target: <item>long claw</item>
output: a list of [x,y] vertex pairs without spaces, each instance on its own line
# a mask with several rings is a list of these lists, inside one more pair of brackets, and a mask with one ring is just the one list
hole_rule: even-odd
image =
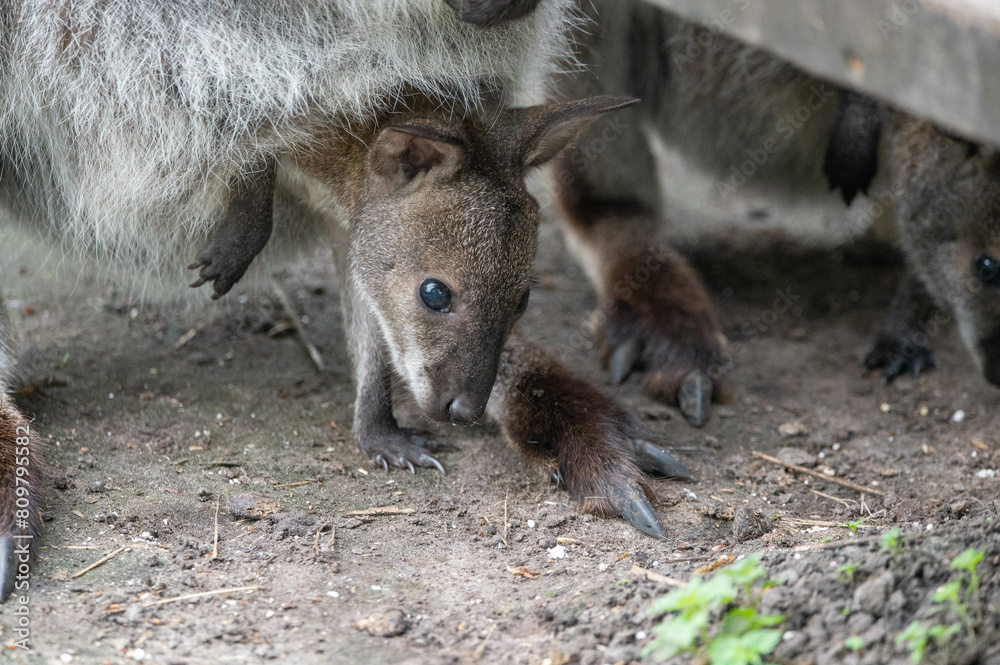
[[197,288],[201,286],[206,283],[206,279],[204,278],[200,278],[190,285],[191,288]]
[[639,465],[644,471],[658,473],[666,476],[684,479],[693,479],[691,472],[664,450],[645,441],[637,440],[634,445]]
[[711,379],[701,371],[696,370],[691,372],[686,376],[677,393],[678,404],[681,411],[690,424],[699,427],[705,424],[708,418],[712,396],[713,387]]
[[562,489],[566,489],[564,478],[560,470],[554,470],[551,474],[551,480],[558,488]]
[[611,492],[610,497],[616,509],[630,524],[639,530],[657,539],[664,539],[664,535],[652,507],[641,490],[633,485],[623,487],[615,487]]
[[188,266],[189,271],[190,270],[194,270],[199,268],[206,264],[199,260],[196,260],[196,261]]
[[442,475],[446,475],[445,471],[443,467],[437,460],[429,456],[425,455],[417,462],[426,467],[428,463],[436,468]]
[[406,460],[406,464],[411,474],[415,475],[415,470],[413,464],[408,460]]
[[8,533],[0,537],[0,603],[4,602],[13,589],[16,574],[15,549],[15,544],[12,535]]
[[629,376],[639,357],[639,346],[637,341],[630,339],[625,342],[614,351],[609,360],[609,366],[610,378],[614,384],[620,384]]

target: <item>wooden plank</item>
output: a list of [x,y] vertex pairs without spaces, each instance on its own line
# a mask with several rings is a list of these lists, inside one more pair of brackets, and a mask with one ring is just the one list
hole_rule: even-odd
[[1000,144],[1000,3],[993,0],[646,0],[688,19],[773,53],[818,76],[880,98],[893,105],[925,117],[975,139]]

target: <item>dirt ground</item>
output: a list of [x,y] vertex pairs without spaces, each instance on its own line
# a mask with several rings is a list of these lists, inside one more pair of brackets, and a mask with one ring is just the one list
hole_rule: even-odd
[[[734,349],[736,397],[700,429],[691,428],[675,410],[646,399],[635,379],[611,388],[600,369],[587,323],[596,299],[550,224],[543,228],[536,289],[522,327],[577,371],[641,414],[648,426],[701,478],[696,482],[654,481],[667,540],[655,542],[621,521],[580,514],[543,472],[530,468],[490,429],[429,427],[460,450],[441,456],[449,474],[376,471],[355,449],[349,429],[353,392],[332,274],[321,260],[305,261],[279,275],[328,366],[318,373],[294,334],[267,335],[286,318],[275,297],[231,298],[208,312],[176,303],[141,306],[55,257],[5,249],[1,282],[18,326],[25,382],[16,402],[33,417],[49,464],[43,548],[32,573],[30,653],[5,648],[2,658],[31,663],[481,663],[601,665],[637,661],[654,620],[644,614],[649,601],[672,588],[633,571],[634,565],[681,580],[721,556],[759,553],[776,585],[763,595],[763,609],[785,614],[784,635],[773,660],[782,663],[909,663],[894,638],[911,620],[931,618],[933,590],[950,579],[949,561],[969,545],[985,549],[975,638],[955,637],[942,652],[929,647],[925,663],[1000,663],[992,645],[1000,635],[1000,478],[989,477],[1000,465],[1000,392],[982,381],[950,326],[932,336],[939,370],[886,387],[859,366],[903,269],[892,253],[873,245],[814,250],[772,232],[734,231],[706,234],[681,246],[705,276]],[[742,507],[758,508],[773,520],[770,534],[739,545],[733,537],[733,514]],[[260,520],[235,520],[227,513],[229,499],[247,490],[271,498],[278,513]],[[752,457],[755,449],[885,493],[865,494]],[[902,528],[902,552],[883,553],[871,538],[890,525]],[[12,644],[9,607],[1,608],[0,644]],[[349,515],[383,505],[401,509],[397,515]],[[241,590],[171,602],[171,598],[234,588]],[[118,555],[81,576],[76,574],[113,551]],[[853,534],[839,523],[870,516]],[[843,646],[852,635],[864,640],[856,653]],[[532,579],[511,573],[516,566],[541,573]],[[566,548],[565,558],[549,557],[558,542]],[[856,563],[852,580],[837,571]]]

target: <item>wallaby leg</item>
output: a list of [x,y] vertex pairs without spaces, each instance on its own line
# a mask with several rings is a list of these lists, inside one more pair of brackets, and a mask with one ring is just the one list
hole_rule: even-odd
[[514,333],[505,345],[495,386],[487,408],[490,416],[498,422],[506,439],[519,447],[527,457],[547,465],[559,476],[572,497],[585,511],[603,515],[620,514],[637,528],[655,537],[664,537],[647,497],[653,494],[645,480],[644,471],[677,477],[690,478],[688,470],[652,442],[636,419],[614,402],[586,383],[574,377],[542,350]]
[[829,143],[824,159],[823,170],[832,191],[840,187],[842,198],[849,206],[859,191],[867,194],[869,187],[877,172],[879,146],[882,127],[882,112],[877,101],[848,89],[840,89]]
[[9,321],[2,300],[0,300],[0,603],[8,597],[18,580],[24,580],[37,548],[37,539],[40,532],[41,460],[36,439],[28,421],[14,405],[7,392],[13,368],[11,353]]
[[481,28],[487,28],[495,26],[501,23],[521,18],[532,12],[537,6],[540,0],[443,0],[454,9],[460,20],[474,25]]
[[209,281],[213,282],[214,292],[211,299],[217,299],[226,294],[243,276],[253,260],[265,247],[272,233],[273,225],[273,203],[275,188],[276,161],[268,157],[254,173],[244,174],[230,185],[231,197],[222,221],[205,248],[199,253],[189,269],[199,269],[199,279],[190,285],[194,289]]
[[901,285],[876,336],[873,348],[866,357],[864,363],[869,370],[882,369],[883,383],[887,384],[907,371],[917,378],[923,370],[935,368],[935,364],[932,352],[926,345],[928,336],[924,333],[924,324],[935,309],[918,278],[909,275]]
[[434,467],[444,474],[444,468],[430,453],[452,449],[451,445],[434,440],[425,434],[414,430],[399,427],[393,414],[392,386],[394,378],[391,361],[376,319],[367,306],[357,297],[351,275],[346,234],[338,222],[330,221],[330,227],[346,334],[356,382],[355,410],[352,429],[355,440],[361,452],[387,471],[389,466],[407,468],[414,474],[416,467]]
[[679,254],[656,238],[664,214],[655,161],[644,128],[661,115],[667,100],[661,99],[671,75],[664,53],[676,20],[644,2],[602,3],[601,13],[584,54],[601,54],[588,63],[592,73],[578,77],[575,95],[606,94],[632,94],[643,101],[597,122],[553,167],[569,247],[583,264],[599,295],[598,328],[603,358],[615,382],[623,381],[633,370],[645,371],[643,387],[650,396],[678,405],[690,423],[701,426],[707,420],[711,402],[727,399],[730,390],[722,375],[726,343],[707,294],[697,274]]

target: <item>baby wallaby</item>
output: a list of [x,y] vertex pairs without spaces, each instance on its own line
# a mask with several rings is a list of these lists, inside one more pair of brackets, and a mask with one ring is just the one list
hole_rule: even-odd
[[[429,418],[450,422],[475,422],[488,407],[508,439],[558,472],[572,496],[588,511],[623,514],[648,533],[662,533],[644,494],[644,470],[687,473],[648,441],[630,415],[510,331],[526,303],[539,209],[523,185],[524,170],[546,162],[596,116],[628,103],[620,98],[500,111],[517,100],[537,98],[568,53],[568,32],[577,20],[572,0],[319,0],[312,2],[201,3],[170,0],[133,0],[128,3],[31,2],[0,2],[0,208],[17,224],[33,227],[111,270],[156,283],[197,238],[216,232],[195,261],[203,282],[213,281],[216,297],[230,290],[274,232],[293,244],[314,246],[326,228],[334,242],[358,390],[355,429],[361,449],[385,466],[435,466],[433,444],[397,427],[390,408],[392,391],[407,388]],[[0,408],[0,601],[12,590],[20,563],[15,544],[38,536],[40,510],[38,441],[13,403],[4,396]],[[0,306],[0,394],[13,385],[11,331]],[[296,195],[317,214],[287,215]],[[272,228],[272,207],[282,223]]]
[[[641,530],[660,535],[654,514],[643,496],[640,467],[668,475],[688,475],[684,468],[647,441],[636,421],[598,392],[572,377],[535,346],[510,334],[514,324],[527,308],[539,215],[538,205],[524,187],[525,171],[550,161],[598,117],[636,102],[630,98],[598,97],[577,102],[504,110],[452,120],[437,113],[392,114],[369,124],[331,131],[277,161],[278,182],[297,191],[314,211],[326,219],[333,243],[357,388],[353,433],[361,450],[383,468],[443,467],[432,455],[438,443],[398,426],[392,412],[394,377],[400,377],[426,417],[442,422],[473,423],[489,410],[508,439],[553,468],[583,508],[603,513],[621,513]],[[255,222],[240,228],[240,217],[229,214],[209,246],[210,264],[224,263],[258,236]]]
[[[935,328],[952,320],[981,372],[990,383],[1000,387],[1000,151],[995,147],[977,144],[935,127],[930,123],[906,114],[896,114],[892,148],[893,188],[898,233],[913,277],[903,284],[868,361],[896,372],[934,364],[928,342]],[[932,320],[934,306],[940,308]]]

